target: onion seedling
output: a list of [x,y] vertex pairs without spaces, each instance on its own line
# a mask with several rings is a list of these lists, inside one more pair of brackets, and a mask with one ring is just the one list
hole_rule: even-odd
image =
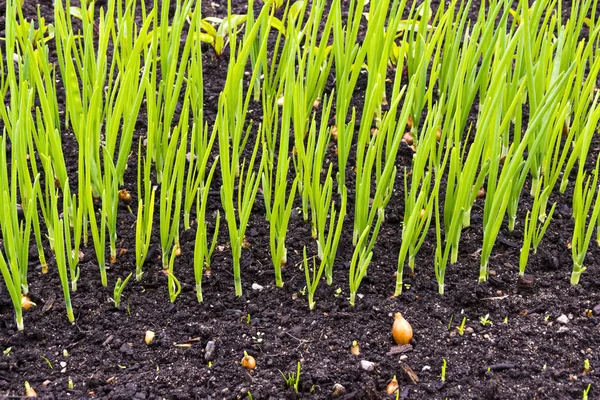
[[123,291],[133,274],[134,273],[131,273],[123,280],[119,277],[115,285],[113,293],[113,299],[115,306],[116,309],[120,309],[121,296]]
[[[16,324],[19,331],[22,331],[24,328],[22,312],[22,306],[21,273],[18,265],[13,259],[12,263],[9,257],[8,264],[1,251],[0,254],[0,271],[14,307]],[[7,205],[10,200],[7,192],[3,192],[4,203],[5,203],[3,212],[7,215],[11,212]],[[12,240],[5,237],[4,241],[5,245]]]
[[17,257],[22,277],[21,283],[23,294],[27,295],[28,291],[27,275],[29,260],[29,239],[32,226],[38,247],[38,253],[43,272],[48,269],[41,240],[41,231],[40,222],[37,210],[37,204],[39,196],[39,181],[40,177],[35,159],[31,160],[29,155],[35,152],[33,141],[35,129],[32,117],[26,113],[19,112],[19,110],[30,109],[33,99],[27,81],[21,81],[19,85],[11,84],[11,90],[17,90],[17,93],[11,93],[11,99],[19,103],[16,109],[11,109],[6,122],[11,129],[6,129],[2,140],[3,142],[8,134],[11,142],[10,159],[10,164],[7,164],[6,146],[2,145],[2,165],[10,165],[10,184],[8,178],[8,172],[5,168],[2,174],[0,192],[7,191],[11,194],[11,198],[14,202],[11,206],[11,210],[16,211],[18,197],[25,217],[26,225],[20,226],[17,214],[6,216],[5,220],[0,223],[12,224],[14,233],[18,235],[17,240],[11,243],[15,248],[6,251],[17,251]]
[[[25,173],[20,167],[17,160],[15,147],[12,148],[11,162],[8,164],[6,151],[7,143],[7,133],[1,137],[0,158],[0,165],[4,166],[0,171],[0,209],[3,214],[0,224],[0,230],[4,251],[6,255],[6,260],[11,272],[4,277],[8,288],[11,280],[15,291],[14,295],[19,297],[19,307],[20,309],[21,294],[28,295],[28,279],[29,249],[33,218],[33,214],[37,212],[35,198],[38,187],[39,176],[35,178],[31,188],[32,192],[29,198],[21,197],[21,204],[18,203],[18,195],[17,186],[20,176]],[[23,210],[23,219],[19,217],[18,207]],[[10,275],[19,274],[18,278]],[[19,143],[13,143],[14,147]]]
[[169,145],[165,156],[163,170],[163,180],[161,184],[159,199],[160,231],[160,237],[162,253],[163,270],[170,269],[170,252],[179,250],[179,237],[180,221],[183,193],[185,166],[188,138],[189,95],[185,97],[179,124],[175,128],[169,140]]
[[596,161],[596,165],[590,185],[590,180],[592,177],[586,175],[583,169],[583,163],[580,164],[579,171],[576,181],[573,196],[573,216],[575,221],[571,243],[573,266],[571,277],[571,285],[578,285],[581,275],[587,269],[583,266],[587,251],[600,211],[600,189],[598,189],[598,173],[600,166],[600,154]]
[[[93,190],[91,182],[92,169],[89,163],[91,162],[89,157],[91,145],[91,136],[88,136],[85,141],[84,149],[86,156],[86,162],[84,171],[85,191],[85,196],[86,208],[90,225],[90,230],[101,277],[101,282],[104,287],[108,286],[106,271],[105,259],[106,239],[106,220],[104,210],[101,210],[98,216],[100,220],[98,221],[94,204],[94,199]],[[103,203],[102,207],[105,207]]]
[[[431,221],[434,201],[439,194],[440,185],[450,152],[446,151],[441,167],[433,166],[436,155],[436,137],[441,115],[438,108],[431,115],[435,115],[434,119],[428,116],[425,125],[425,132],[422,136],[417,153],[413,157],[413,167],[410,173],[411,181],[409,191],[408,177],[409,173],[405,170],[404,179],[405,208],[402,235],[402,240],[399,253],[396,277],[396,286],[394,296],[401,295],[403,286],[403,270],[405,261],[408,257],[408,265],[414,273],[415,266],[415,257],[425,239]],[[432,176],[435,171],[434,188],[431,187]]]
[[[268,7],[264,6],[257,20],[244,42],[238,48],[235,36],[231,38],[231,59],[224,91],[219,95],[218,110],[215,124],[218,134],[219,154],[222,182],[220,193],[222,205],[224,209],[230,237],[234,275],[235,292],[238,297],[242,295],[240,263],[242,246],[250,216],[260,184],[260,180],[266,159],[264,153],[259,164],[258,171],[254,171],[258,151],[262,143],[262,129],[259,128],[251,158],[248,164],[243,163],[240,171],[240,157],[252,125],[248,126],[246,136],[242,141],[243,129],[252,87],[255,81],[254,76],[250,81],[244,104],[242,93],[243,74],[254,40],[259,40],[260,46],[260,57],[264,57],[266,53],[266,48],[268,29],[259,35],[259,30],[268,12]],[[238,182],[237,193],[237,207],[234,206],[234,193],[236,189],[236,177]]]
[[342,18],[341,0],[334,0],[329,13],[334,14],[333,31],[333,51],[335,59],[336,79],[336,119],[338,135],[337,143],[338,169],[337,184],[339,193],[341,193],[346,184],[346,168],[354,134],[354,129],[356,117],[354,109],[349,122],[346,122],[352,96],[368,50],[368,44],[359,45],[357,40],[358,32],[366,1],[362,0],[351,0],[349,5],[346,24]]
[[217,241],[220,224],[220,214],[217,210],[216,223],[210,248],[208,242],[206,220],[206,208],[208,201],[208,194],[210,187],[218,162],[218,158],[214,160],[206,182],[206,186],[201,186],[198,191],[196,204],[197,228],[195,240],[194,255],[194,272],[196,287],[197,301],[203,302],[202,289],[202,278],[204,270],[210,271],[211,260]]
[[[63,192],[63,218],[65,230],[63,239],[67,257],[67,262],[69,267],[71,286],[71,291],[74,292],[77,290],[77,284],[80,274],[80,270],[78,266],[80,255],[80,246],[82,233],[83,215],[83,210],[77,200],[76,194],[71,197],[69,182],[67,179]],[[71,228],[74,230],[71,235]]]
[[[298,111],[300,107],[294,107],[294,113],[293,117],[295,142],[294,147],[294,161],[296,174],[299,178],[298,189],[302,198],[302,208],[304,220],[308,220],[310,206],[311,213],[312,237],[317,239],[318,245],[325,242],[324,234],[330,202],[323,200],[331,195],[323,197],[324,193],[329,193],[326,187],[328,179],[321,183],[321,176],[327,148],[331,134],[332,128],[328,128],[327,124],[333,103],[333,95],[328,100],[325,96],[324,108],[321,115],[320,124],[317,131],[316,115],[312,117],[306,140],[302,131],[304,124],[304,114]],[[319,258],[322,258],[323,249],[319,247]],[[329,164],[329,170],[333,166]],[[331,176],[330,171],[327,176]]]
[[[284,92],[284,104],[281,119],[281,126],[278,147],[277,168],[275,172],[275,179],[272,183],[273,171],[273,163],[265,163],[267,167],[263,171],[263,184],[268,181],[272,184],[273,194],[272,204],[269,205],[270,213],[269,223],[270,227],[270,250],[274,268],[276,287],[283,287],[283,282],[280,269],[287,264],[287,250],[285,244],[287,230],[298,183],[298,176],[294,179],[288,194],[288,174],[290,162],[289,151],[289,142],[290,120],[293,106],[299,106],[293,102],[294,85],[293,64],[289,63]],[[267,153],[265,147],[263,154]],[[268,189],[269,194],[272,189]]]
[[524,230],[524,242],[520,254],[519,276],[523,276],[526,268],[531,246],[533,245],[534,254],[537,253],[538,246],[548,227],[555,209],[556,203],[554,203],[548,215],[543,218],[544,222],[540,225],[537,225],[541,217],[540,212],[542,204],[541,203],[541,199],[549,197],[549,193],[552,188],[549,186],[545,187],[544,193],[540,193],[544,178],[543,175],[540,179],[540,183],[537,187],[534,196],[533,205],[531,210],[527,212],[525,219]]
[[102,182],[102,217],[106,219],[109,239],[110,259],[110,263],[113,264],[117,262],[117,250],[116,246],[117,236],[117,230],[118,194],[119,190],[116,169],[111,156],[106,147],[103,147],[104,172]]
[[[176,1],[176,8],[169,24],[170,2],[162,2],[159,17],[153,20],[152,39],[149,52],[145,55],[151,59],[150,76],[146,84],[147,113],[148,117],[148,130],[147,147],[155,166],[157,183],[162,185],[165,166],[171,144],[172,127],[175,123],[174,118],[190,59],[190,55],[197,42],[194,34],[199,18],[201,3],[193,0]],[[179,116],[179,125],[188,125],[187,117]],[[190,25],[182,46],[183,29],[186,24]],[[187,92],[183,98],[189,101],[191,96]],[[153,5],[158,9],[156,0]],[[189,84],[186,90],[191,89]],[[161,80],[157,82],[159,75]]]
[[[314,295],[322,276],[323,272],[331,279],[331,271],[337,248],[342,231],[343,223],[346,214],[347,200],[347,189],[342,192],[342,202],[339,212],[336,216],[335,201],[331,203],[329,222],[329,229],[327,235],[323,234],[323,240],[322,244],[318,243],[323,253],[319,263],[318,269],[313,258],[313,266],[311,274],[306,255],[306,247],[303,251],[303,259],[306,282],[307,299],[311,312],[315,305]],[[328,197],[326,194],[325,198],[330,198],[332,189],[331,167],[330,169],[324,189],[328,191]],[[325,214],[327,208],[325,208],[319,213]],[[324,203],[322,206],[327,207],[328,203]],[[329,268],[329,276],[327,271]]]
[[447,363],[446,359],[443,359],[443,362],[441,370],[441,374],[440,376],[441,382],[445,382],[446,380],[446,373]]
[[242,293],[240,263],[242,247],[251,212],[258,190],[260,182],[259,178],[265,163],[261,161],[258,172],[253,171],[257,154],[261,141],[261,134],[258,135],[250,161],[247,165],[244,163],[238,177],[239,186],[237,190],[237,213],[234,207],[234,196],[235,184],[234,172],[235,164],[230,161],[228,134],[225,121],[229,116],[222,93],[219,103],[219,113],[217,117],[217,123],[220,127],[219,132],[219,142],[221,171],[222,175],[221,198],[229,231],[232,253],[232,258],[234,273],[234,279],[236,296],[240,297]]
[[[561,96],[565,94],[562,90],[570,71],[559,76],[550,89],[540,100],[540,105],[534,115],[530,116],[529,126],[521,142],[513,144],[509,150],[496,186],[494,195],[489,195],[486,201],[486,208],[484,216],[484,239],[482,247],[479,282],[487,280],[489,258],[507,208],[512,182],[520,177],[521,169],[529,171],[534,161],[534,157],[529,157],[523,162],[523,154],[527,146],[530,151],[537,151],[538,147],[543,145],[544,135],[536,135],[536,131],[547,129],[553,115],[559,114],[563,111],[559,107]],[[509,124],[506,115],[502,122],[500,132]],[[533,143],[528,139],[532,136],[536,137]],[[487,208],[489,200],[490,208]]]
[[70,246],[65,245],[64,231],[70,229],[69,224],[65,224],[65,220],[59,217],[57,200],[53,199],[53,214],[55,230],[54,232],[55,236],[54,238],[55,244],[55,258],[65,301],[66,310],[69,322],[73,324],[75,320],[74,317],[70,294],[69,281],[69,277],[67,269],[67,263],[66,252]]
[[[138,178],[137,191],[139,198],[136,225],[136,242],[135,246],[136,260],[136,281],[141,281],[143,274],[143,268],[149,249],[152,231],[154,212],[156,186],[152,187],[150,172],[151,162],[145,156],[142,162],[141,151],[141,138],[138,148]],[[142,190],[142,168],[144,170],[143,193]]]

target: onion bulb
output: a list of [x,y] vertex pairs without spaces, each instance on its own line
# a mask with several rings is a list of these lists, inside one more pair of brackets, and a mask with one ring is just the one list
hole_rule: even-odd
[[148,330],[145,334],[145,341],[148,346],[154,339],[155,337],[155,332]]
[[255,369],[256,365],[256,360],[251,356],[246,353],[248,352],[244,352],[244,356],[242,360],[241,361],[241,365],[246,368],[251,370]]
[[479,189],[476,195],[477,198],[480,199],[484,198],[486,193],[485,189],[483,187]]
[[36,391],[32,388],[28,382],[29,381],[25,381],[25,396],[28,397],[37,397],[37,395]]
[[357,341],[353,341],[351,348],[351,353],[356,356],[360,355],[360,347]]
[[404,318],[399,312],[394,315],[395,318],[392,329],[392,334],[395,342],[400,345],[405,345],[409,343],[413,337],[413,331],[411,325]]
[[562,133],[563,137],[568,137],[569,135],[569,126],[565,120],[563,127]]
[[333,125],[331,128],[331,134],[332,138],[336,141],[338,140],[338,130],[337,125]]
[[392,395],[393,394],[398,390],[399,386],[396,376],[394,376],[387,386],[386,391],[388,395]]
[[35,306],[37,305],[33,302],[31,300],[28,296],[22,294],[21,299],[21,305],[24,310],[28,311],[31,307]]
[[132,200],[132,197],[128,190],[124,189],[122,189],[118,191],[118,197],[120,201],[127,205],[131,204]]

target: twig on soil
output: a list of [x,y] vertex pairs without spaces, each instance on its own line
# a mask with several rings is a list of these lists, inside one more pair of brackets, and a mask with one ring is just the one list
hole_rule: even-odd
[[502,296],[494,297],[484,298],[480,300],[502,300],[509,297],[509,295],[506,295]]
[[[300,342],[299,344],[296,348],[296,350],[303,345],[317,341],[318,340],[312,340],[300,339],[294,336],[288,332],[286,331],[285,333],[289,336],[296,340]],[[324,332],[321,332],[321,337],[323,333]]]

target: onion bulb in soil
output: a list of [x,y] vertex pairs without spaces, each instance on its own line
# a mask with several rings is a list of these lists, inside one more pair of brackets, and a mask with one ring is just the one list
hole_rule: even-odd
[[399,385],[395,375],[390,382],[388,384],[386,390],[387,394],[390,395],[394,394],[399,388]]
[[128,190],[124,189],[122,189],[118,191],[118,197],[120,201],[126,205],[130,205],[132,201],[132,197]]
[[155,332],[148,330],[145,334],[145,342],[148,346],[154,340],[155,336]]
[[244,356],[242,360],[241,361],[241,365],[246,368],[251,370],[255,369],[256,365],[256,360],[251,356],[246,353],[248,352],[244,352]]
[[27,311],[32,307],[37,305],[33,302],[31,300],[28,296],[22,294],[21,299],[21,304],[22,308],[26,311]]
[[360,347],[357,341],[353,341],[351,348],[351,353],[356,356],[360,355]]
[[404,318],[400,313],[395,313],[395,318],[392,329],[392,334],[395,342],[399,345],[404,345],[409,344],[413,337],[413,331],[411,325]]
[[32,397],[36,398],[37,396],[37,395],[36,391],[32,388],[28,382],[29,381],[25,381],[25,396],[28,397]]

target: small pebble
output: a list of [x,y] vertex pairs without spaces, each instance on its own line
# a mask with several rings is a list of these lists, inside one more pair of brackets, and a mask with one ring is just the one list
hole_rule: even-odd
[[256,283],[253,283],[252,286],[252,290],[262,291],[264,288],[263,286]]
[[569,319],[566,315],[562,314],[556,319],[556,322],[560,323],[565,325],[569,323]]
[[600,314],[600,303],[598,304],[597,305],[593,307],[593,311],[594,315],[599,316]]
[[422,371],[427,371],[431,370],[431,367],[427,365],[425,365],[422,369]]
[[208,362],[214,361],[215,355],[216,346],[214,341],[210,341],[206,343],[205,352],[205,360]]
[[375,363],[365,360],[361,360],[361,368],[364,370],[369,371],[373,371],[375,367]]

